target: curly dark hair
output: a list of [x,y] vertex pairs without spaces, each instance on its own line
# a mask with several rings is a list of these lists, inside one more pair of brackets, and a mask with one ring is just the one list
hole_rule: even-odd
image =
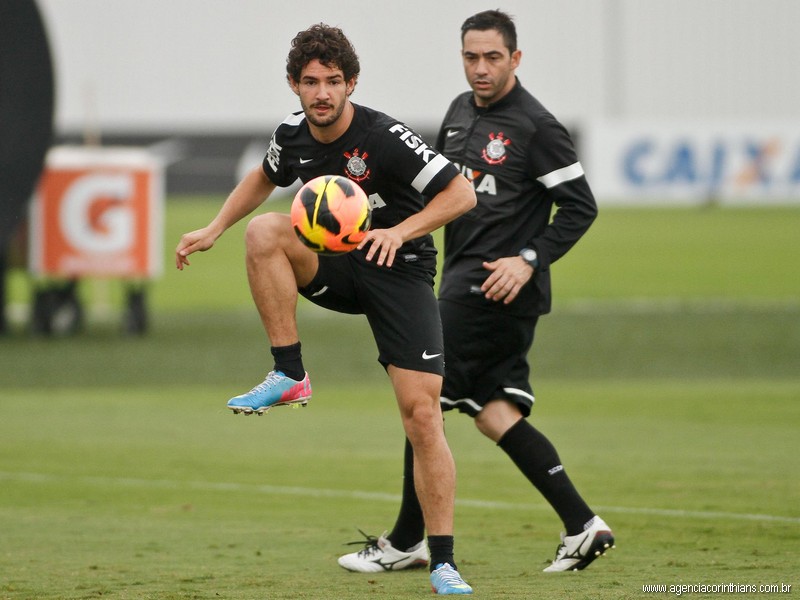
[[476,14],[466,19],[461,28],[461,36],[462,44],[466,33],[471,30],[485,31],[490,30],[496,30],[502,35],[505,45],[508,49],[510,54],[517,50],[517,38],[516,29],[512,17],[503,11],[497,10],[487,10]]
[[342,69],[346,82],[358,77],[360,70],[359,59],[353,46],[341,29],[329,26],[323,23],[319,23],[297,34],[291,43],[291,47],[287,59],[287,77],[290,81],[299,82],[302,70],[311,60],[318,59],[323,66]]

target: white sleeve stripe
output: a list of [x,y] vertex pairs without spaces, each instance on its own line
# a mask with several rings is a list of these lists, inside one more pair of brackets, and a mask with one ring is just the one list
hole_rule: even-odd
[[305,114],[302,112],[298,114],[291,114],[285,118],[282,124],[286,124],[292,126],[297,126],[301,124],[305,119]]
[[577,162],[573,164],[556,170],[537,178],[537,180],[549,189],[554,187],[564,182],[572,180],[584,175],[584,171],[580,162]]
[[412,182],[411,184],[413,188],[422,193],[425,188],[431,181],[445,166],[449,161],[442,154],[437,154],[418,174]]

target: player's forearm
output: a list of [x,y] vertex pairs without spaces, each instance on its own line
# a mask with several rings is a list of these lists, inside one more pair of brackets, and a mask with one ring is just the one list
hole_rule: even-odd
[[531,245],[535,246],[539,254],[540,268],[545,268],[566,254],[579,240],[586,232],[594,221],[598,213],[597,204],[585,178],[563,184],[557,188],[555,202],[557,209],[550,224],[546,227],[542,235],[531,241]]
[[423,210],[409,217],[397,226],[404,241],[408,241],[429,233],[439,228],[472,209],[477,202],[473,186],[463,176],[459,175],[449,182],[447,187],[434,197]]
[[260,166],[250,171],[239,183],[230,194],[217,215],[208,226],[217,233],[217,237],[237,222],[251,213],[262,204],[271,193],[275,187],[264,174]]

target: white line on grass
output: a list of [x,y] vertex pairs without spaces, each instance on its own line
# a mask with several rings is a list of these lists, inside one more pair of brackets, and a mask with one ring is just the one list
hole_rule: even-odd
[[[800,300],[793,297],[773,298],[761,297],[627,297],[625,298],[581,298],[565,299],[559,304],[558,312],[565,314],[591,315],[622,314],[687,314],[714,315],[729,314],[744,311],[759,311],[795,313],[800,309]],[[325,320],[338,318],[338,313],[320,307],[310,302],[304,301],[301,308],[304,318]]]
[[[0,480],[48,484],[62,481],[102,487],[125,487],[178,490],[184,489],[204,491],[240,492],[289,496],[342,498],[397,503],[401,500],[400,495],[356,490],[344,490],[291,486],[258,485],[227,482],[214,482],[159,480],[86,476],[75,477],[41,473],[17,473],[0,471]],[[748,521],[762,521],[800,524],[800,518],[773,515],[716,511],[702,511],[637,507],[597,506],[599,512],[610,513],[651,515],[663,517],[707,519],[724,519]],[[458,506],[491,510],[550,510],[548,506],[543,505],[469,499],[462,499],[455,501]]]
[[714,315],[735,313],[743,310],[796,313],[800,307],[800,302],[793,298],[724,298],[720,297],[700,298],[660,297],[654,298],[635,298],[605,299],[573,299],[564,302],[561,311],[567,314],[583,314],[587,315],[608,314],[707,314]]
[[[566,315],[573,314],[583,315],[654,314],[727,314],[744,310],[759,310],[795,313],[800,309],[800,301],[792,298],[760,298],[754,297],[732,298],[710,297],[712,298],[642,297],[640,298],[616,298],[612,299],[578,298],[565,300],[559,305],[558,312]],[[320,307],[301,298],[299,309],[305,319],[314,319],[327,320],[339,318],[340,314]],[[16,325],[22,325],[26,323],[30,310],[27,302],[8,303],[6,309],[9,320]],[[92,321],[105,322],[115,319],[116,315],[106,307],[93,307],[89,306],[89,316]],[[234,312],[249,318],[253,315],[249,308],[243,307]]]

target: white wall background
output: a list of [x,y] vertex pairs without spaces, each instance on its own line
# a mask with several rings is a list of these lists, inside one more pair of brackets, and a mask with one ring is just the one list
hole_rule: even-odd
[[104,131],[268,131],[299,104],[285,83],[285,58],[294,33],[320,21],[340,26],[354,43],[362,61],[362,76],[354,99],[405,120],[417,128],[437,126],[452,96],[466,88],[460,64],[460,25],[469,14],[497,6],[515,15],[523,58],[518,74],[526,86],[563,120],[571,122],[610,117],[651,118],[718,118],[754,120],[763,117],[794,119],[800,117],[800,34],[800,0],[506,0],[502,2],[425,0],[338,2],[314,0],[38,0],[49,32],[57,75],[57,128],[60,133],[98,127]]

